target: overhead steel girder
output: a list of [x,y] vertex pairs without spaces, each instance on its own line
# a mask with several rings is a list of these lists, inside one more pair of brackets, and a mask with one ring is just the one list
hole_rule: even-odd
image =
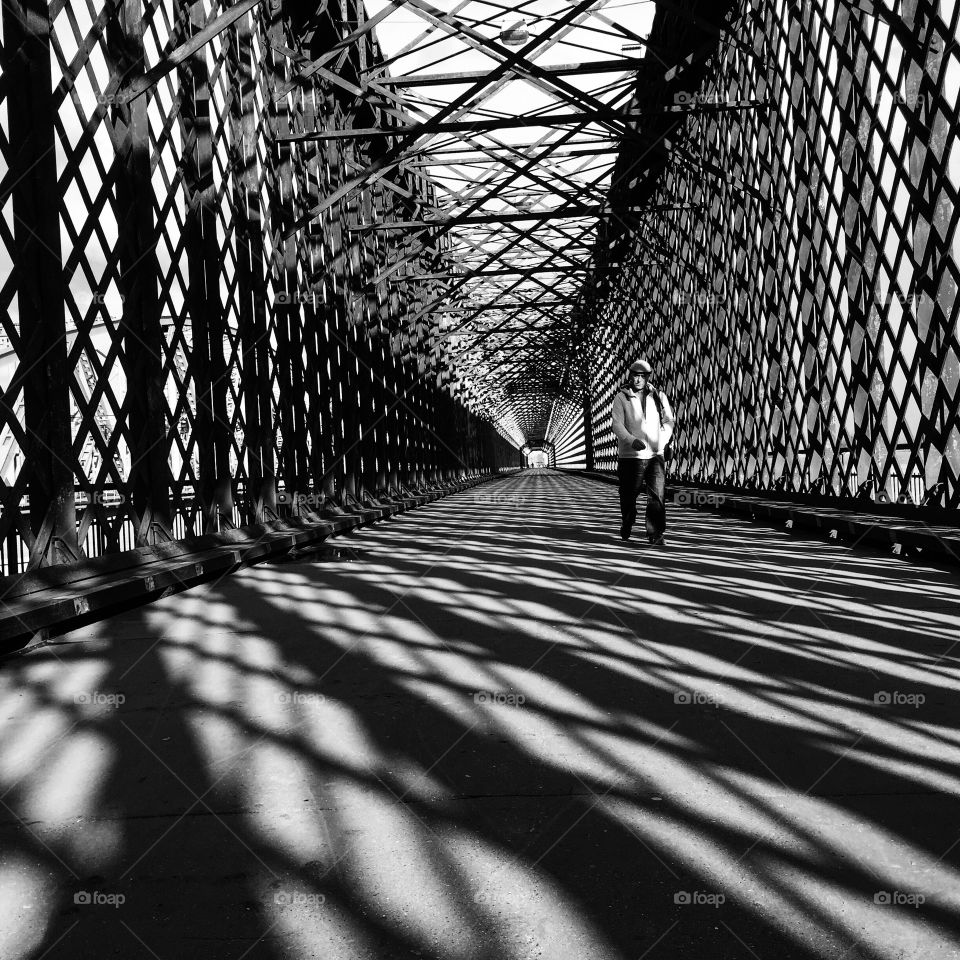
[[[277,143],[292,143],[352,139],[365,139],[378,136],[434,136],[452,133],[480,133],[512,128],[561,126],[572,123],[586,124],[599,122],[599,118],[589,112],[581,111],[576,113],[534,115],[436,123],[429,121],[404,127],[379,127],[335,129],[278,137]],[[626,127],[621,131],[616,131],[618,136],[644,139],[639,133]],[[623,121],[640,120],[640,114],[632,113],[617,117]]]
[[427,229],[438,226],[453,226],[477,224],[491,224],[526,221],[542,221],[554,219],[568,219],[599,218],[611,212],[600,208],[578,207],[567,207],[549,211],[486,214],[430,220],[400,221],[358,225],[349,227],[349,231],[355,233],[365,233],[382,230]]
[[[433,136],[455,133],[480,133],[527,127],[553,127],[575,122],[598,123],[600,119],[591,113],[579,113],[539,115],[533,114],[522,117],[507,117],[468,121],[458,121],[436,124],[429,122],[398,127],[344,128],[277,137],[276,143],[319,142],[333,140],[367,139],[380,136]],[[664,114],[683,114],[697,112],[716,112],[725,110],[770,109],[770,102],[749,100],[708,103],[680,103],[667,106],[658,112]],[[640,131],[627,127],[609,134],[623,139],[647,142],[649,138]],[[629,113],[618,116],[625,122],[639,121],[649,114]]]
[[[642,58],[633,59],[626,58],[622,59],[567,64],[542,68],[551,76],[566,76],[614,72],[630,72],[642,69],[650,64]],[[487,75],[488,71],[473,71],[467,72],[439,74],[408,77],[376,77],[377,85],[399,88],[459,84],[475,81]]]
[[412,275],[390,278],[387,282],[392,284],[413,283],[425,280],[439,279],[443,280],[480,279],[490,277],[513,276],[526,276],[534,274],[551,273],[571,274],[593,272],[589,266],[584,265],[577,267],[547,267],[541,266],[524,269],[520,268],[492,270],[481,270],[476,272],[460,273],[439,273]]
[[[446,149],[430,150],[430,160],[407,161],[404,166],[415,168],[437,166],[437,158],[443,158],[442,162],[454,166],[475,165],[479,163],[500,163],[499,153],[522,155],[525,150],[533,149],[536,144],[516,144],[496,145],[490,144],[481,148],[461,147]],[[618,154],[621,146],[606,141],[594,143],[585,140],[586,146],[581,150],[568,149],[551,151],[550,158],[567,158],[581,156],[595,156],[603,154]],[[452,159],[462,155],[467,159]],[[580,141],[572,141],[576,146]]]
[[486,306],[481,306],[437,308],[429,312],[435,314],[449,314],[467,312],[474,314],[494,311],[537,310],[549,309],[560,306],[569,306],[576,302],[574,299],[564,299],[541,303],[533,301],[529,303],[509,303],[502,305],[491,304]]
[[[528,334],[533,334],[540,335],[540,329],[527,325],[516,327],[505,327],[501,321],[495,327],[488,330],[483,330],[477,331],[487,336],[500,336],[513,337],[517,335]],[[463,334],[452,334],[449,338],[443,333],[444,339],[450,339],[457,336],[467,337],[469,335]]]
[[627,219],[633,215],[650,212],[663,212],[674,209],[681,210],[690,209],[688,205],[657,205],[643,208],[630,208],[618,211],[595,208],[558,208],[553,211],[528,212],[509,214],[493,214],[430,220],[389,222],[352,226],[347,229],[355,233],[365,233],[377,230],[404,229],[428,229],[435,226],[456,226],[460,225],[505,223],[532,220],[542,221],[556,219],[601,218],[612,214]]

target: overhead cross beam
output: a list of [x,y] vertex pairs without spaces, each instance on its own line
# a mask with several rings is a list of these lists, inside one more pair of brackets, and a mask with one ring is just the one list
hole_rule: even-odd
[[516,213],[499,213],[410,221],[398,221],[356,225],[348,228],[351,233],[367,233],[372,231],[400,229],[425,229],[437,226],[458,226],[476,224],[490,224],[526,221],[544,221],[554,219],[598,218],[610,212],[598,207],[588,207],[571,205],[550,211],[535,211]]
[[[451,165],[449,166],[472,165],[480,163],[502,163],[503,159],[497,155],[501,153],[520,155],[526,150],[535,148],[536,144],[509,144],[501,145],[487,144],[472,148],[467,146],[454,148],[430,150],[428,159],[407,162],[405,166],[417,168],[428,166]],[[618,154],[621,146],[607,141],[591,143],[580,150],[572,149],[551,151],[550,158],[595,157],[605,154]]]
[[472,306],[468,307],[441,307],[431,312],[437,314],[446,314],[468,312],[476,314],[493,311],[507,311],[550,308],[569,305],[576,301],[570,298],[543,302],[537,301],[497,304],[490,304],[479,307]]
[[[646,59],[622,58],[621,59],[576,63],[545,67],[543,71],[553,77],[574,76],[612,72],[627,72],[639,70],[648,65]],[[417,76],[377,77],[375,83],[396,89],[453,84],[461,84],[478,80],[487,75],[487,71],[436,74],[426,74]]]
[[561,273],[565,274],[589,272],[591,267],[584,265],[578,267],[566,266],[562,267],[544,266],[537,267],[489,270],[480,270],[473,272],[414,274],[392,278],[388,281],[393,284],[408,283],[431,279],[480,279],[491,277],[514,276],[514,275],[527,276],[535,274],[550,274]]
[[[418,124],[394,127],[372,127],[329,129],[276,137],[276,143],[295,143],[337,140],[366,139],[375,137],[437,135],[456,133],[481,133],[507,129],[560,126],[575,122],[598,123],[598,116],[587,112],[561,114],[530,114],[520,117],[501,117],[478,120],[438,123],[428,120]],[[658,112],[666,114],[768,108],[772,105],[766,101],[738,101],[701,103],[692,101],[667,106]],[[614,134],[624,139],[648,140],[641,132],[628,128]],[[639,113],[625,113],[620,116],[625,122],[643,119]]]
[[[399,127],[376,127],[323,130],[277,137],[277,143],[295,143],[332,140],[365,139],[377,136],[433,136],[451,133],[478,133],[527,127],[561,126],[572,123],[590,124],[598,122],[596,114],[583,111],[573,113],[536,115],[530,114],[519,117],[502,117],[479,120],[440,122],[429,120],[419,124]],[[640,120],[639,113],[622,114],[623,121]],[[637,133],[625,128],[618,135],[640,137]]]
[[501,213],[411,221],[398,221],[356,225],[348,228],[349,232],[364,233],[379,230],[404,229],[422,229],[437,226],[457,226],[475,224],[489,224],[562,219],[600,218],[613,214],[626,219],[641,213],[691,209],[690,205],[654,205],[647,207],[632,207],[621,210],[576,206],[572,205],[549,211],[534,211],[514,213]]
[[[539,328],[530,325],[526,325],[519,327],[504,327],[501,322],[497,327],[489,331],[482,331],[485,335],[494,336],[503,336],[512,337],[516,334],[535,334],[539,336],[540,332]],[[465,337],[468,335],[462,334],[449,336],[444,338],[448,339],[452,339],[457,336]]]

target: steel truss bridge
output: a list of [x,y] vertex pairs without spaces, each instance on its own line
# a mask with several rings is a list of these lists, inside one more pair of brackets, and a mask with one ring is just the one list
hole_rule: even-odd
[[519,466],[531,452],[545,452],[551,466],[607,471],[616,465],[609,408],[631,360],[649,357],[679,416],[671,474],[678,482],[762,494],[892,502],[943,513],[960,507],[957,193],[960,188],[958,5],[921,0],[657,0],[652,5],[531,0],[519,4],[270,0],[52,0],[6,0],[2,15],[0,286],[0,541],[4,576],[303,513],[305,519]]

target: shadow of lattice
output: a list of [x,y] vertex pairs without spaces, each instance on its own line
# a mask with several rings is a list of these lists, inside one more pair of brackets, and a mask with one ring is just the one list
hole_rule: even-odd
[[[671,511],[671,549],[657,552],[616,539],[616,490],[539,471],[455,497],[356,535],[360,560],[258,568],[77,633],[4,666],[5,734],[0,752],[5,957],[75,957],[90,944],[105,956],[213,957],[680,957],[709,955],[738,957],[949,957],[958,947],[956,832],[951,814],[958,785],[956,582],[945,575],[694,513]],[[77,894],[124,899],[122,904],[74,902]]]

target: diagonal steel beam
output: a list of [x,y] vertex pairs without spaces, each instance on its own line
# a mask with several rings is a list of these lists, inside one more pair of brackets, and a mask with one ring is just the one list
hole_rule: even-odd
[[394,12],[396,8],[403,6],[405,0],[392,0],[392,5],[386,7],[377,14],[359,24],[357,28],[335,44],[320,57],[310,63],[286,84],[280,87],[274,98],[274,102],[280,101],[301,83],[308,79],[375,28],[381,21]]
[[155,66],[145,73],[135,77],[129,84],[122,84],[117,95],[119,103],[129,103],[145,93],[165,76],[226,30],[237,20],[258,5],[263,0],[241,0],[211,20],[199,31],[173,50]]

